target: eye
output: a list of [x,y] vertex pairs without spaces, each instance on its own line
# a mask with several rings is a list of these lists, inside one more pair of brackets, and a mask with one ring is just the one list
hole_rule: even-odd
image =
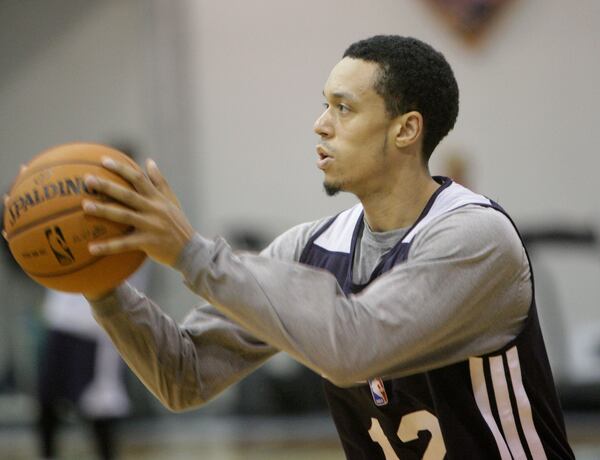
[[326,111],[329,107],[329,103],[325,102],[323,102],[322,105]]
[[342,113],[346,113],[350,111],[350,109],[347,105],[343,104],[338,104],[337,109]]

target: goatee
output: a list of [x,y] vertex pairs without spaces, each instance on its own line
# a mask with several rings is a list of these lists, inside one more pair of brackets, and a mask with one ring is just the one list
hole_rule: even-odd
[[341,191],[341,187],[339,185],[331,184],[324,182],[323,185],[325,192],[328,196],[333,196],[337,194]]

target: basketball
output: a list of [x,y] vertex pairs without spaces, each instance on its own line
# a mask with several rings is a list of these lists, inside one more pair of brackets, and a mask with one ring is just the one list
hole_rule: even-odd
[[131,230],[126,226],[84,214],[81,203],[84,198],[99,201],[108,201],[108,198],[89,189],[84,183],[84,177],[89,174],[108,179],[131,188],[130,184],[120,177],[104,168],[101,163],[102,157],[109,157],[118,162],[124,163],[140,169],[134,161],[120,151],[104,145],[87,143],[70,143],[51,148],[34,157],[23,171],[17,176],[6,201],[3,220],[6,237],[10,250],[18,264],[35,281],[46,287],[62,291],[93,294],[104,293],[117,286],[137,269],[145,259],[145,254],[138,251],[106,256],[95,256],[89,253],[88,245],[91,241],[107,239],[127,234]]

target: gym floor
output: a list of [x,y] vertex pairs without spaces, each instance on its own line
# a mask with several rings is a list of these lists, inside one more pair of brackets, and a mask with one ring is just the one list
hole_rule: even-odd
[[[120,447],[120,460],[196,460],[201,459],[224,460],[344,460],[343,455],[335,434],[335,429],[326,414],[307,417],[281,418],[250,418],[205,416],[197,412],[188,414],[171,415],[147,421],[131,420],[121,424]],[[600,414],[567,414],[567,424],[572,445],[579,460],[596,460],[600,458]],[[29,426],[15,429],[0,428],[0,459],[29,460],[36,458],[34,433]],[[76,425],[65,428],[60,437],[61,460],[90,460],[95,458],[88,442],[87,433]]]

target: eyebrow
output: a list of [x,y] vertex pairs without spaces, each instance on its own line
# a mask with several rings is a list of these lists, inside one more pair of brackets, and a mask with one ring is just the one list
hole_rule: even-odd
[[[331,95],[332,98],[339,99],[347,99],[351,101],[356,101],[356,98],[352,93],[340,91],[341,92],[333,92]],[[327,97],[324,90],[323,93],[323,97]]]

